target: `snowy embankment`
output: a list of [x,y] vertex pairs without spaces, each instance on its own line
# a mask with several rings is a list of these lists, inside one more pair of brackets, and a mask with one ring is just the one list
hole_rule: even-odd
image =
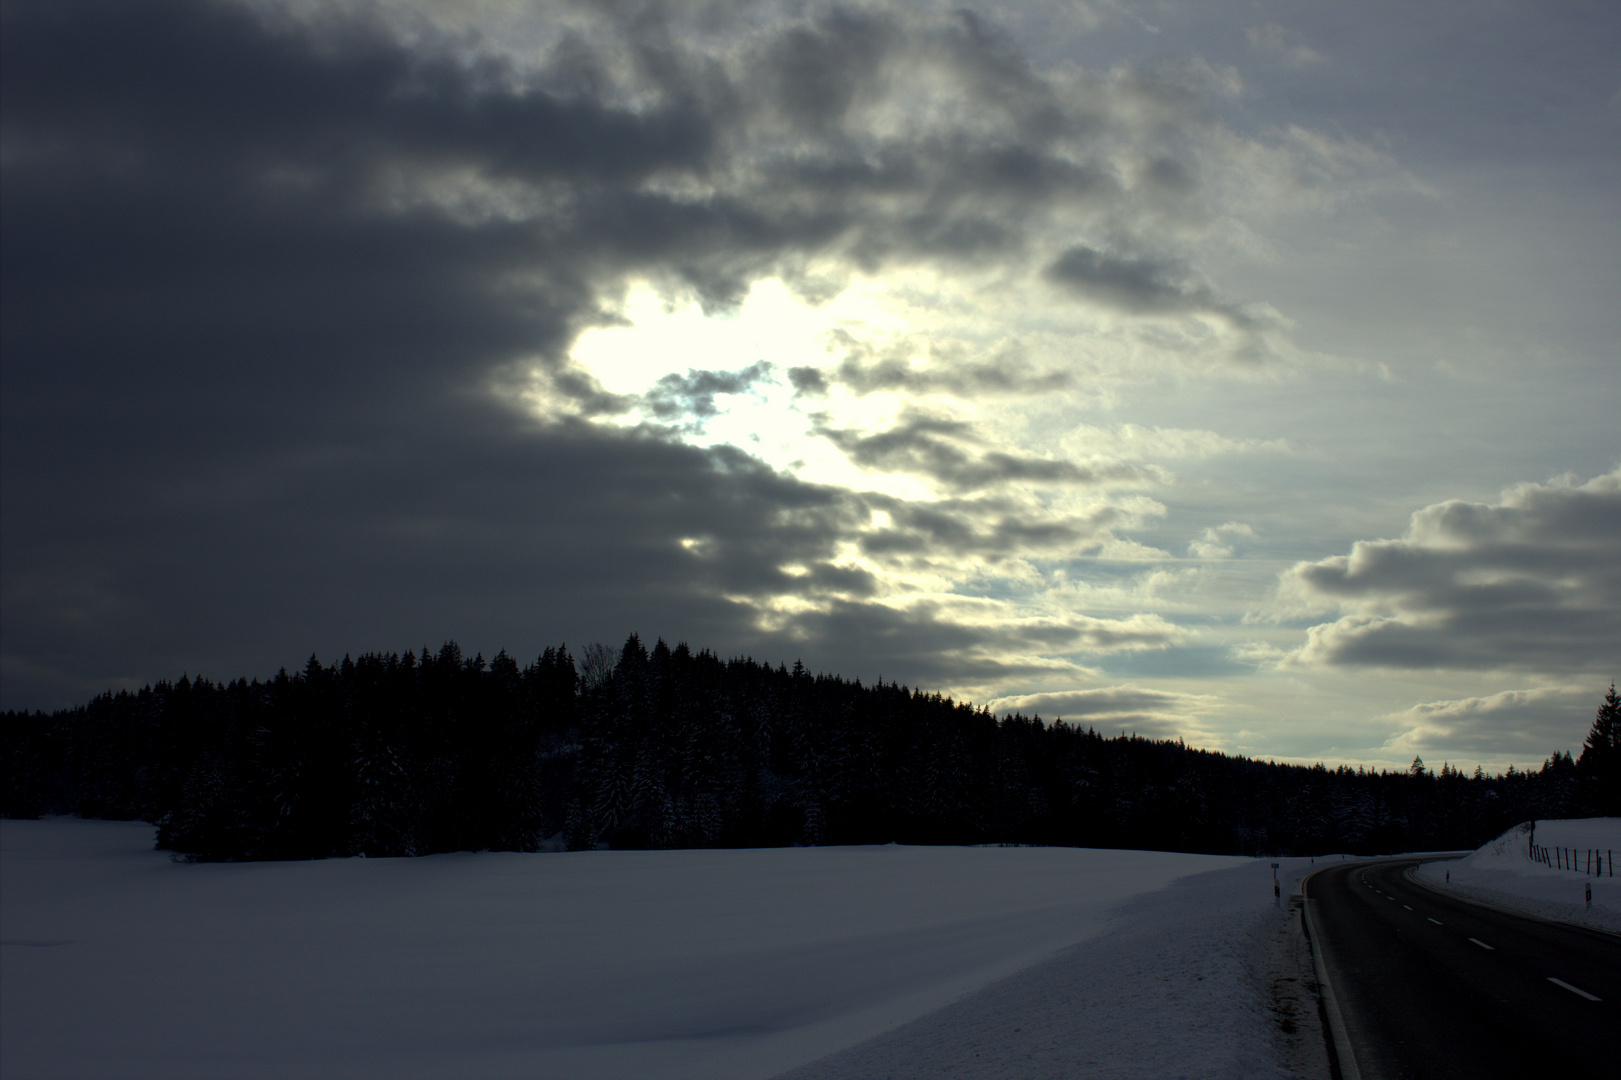
[[[913,1073],[952,1055],[993,1057],[1007,1069],[961,1074],[1039,1076],[1062,1059],[1094,1064],[1098,1075],[1276,1076],[1266,983],[1249,952],[1271,948],[1288,916],[1274,905],[1265,862],[1170,853],[1039,848],[837,848],[551,854],[482,853],[407,859],[185,865],[151,849],[150,825],[64,820],[0,822],[0,1071],[10,1080],[50,1077],[375,1077],[763,1078],[814,1061],[805,1075],[857,1076],[835,1051],[905,1057]],[[1301,869],[1285,866],[1284,892]]]
[[[1521,823],[1461,860],[1425,864],[1414,873],[1426,884],[1470,898],[1548,918],[1621,933],[1621,876],[1612,876],[1607,864],[1603,878],[1545,865],[1529,858],[1530,823]],[[1537,821],[1534,839],[1539,846],[1580,850],[1601,849],[1621,854],[1621,817]],[[1592,907],[1586,906],[1586,887],[1592,888]]]

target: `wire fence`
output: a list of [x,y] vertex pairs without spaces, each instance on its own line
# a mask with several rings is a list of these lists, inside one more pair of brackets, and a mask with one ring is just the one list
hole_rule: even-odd
[[1597,877],[1615,876],[1613,849],[1583,849],[1559,847],[1548,847],[1531,843],[1528,855],[1532,860],[1553,868],[1562,869]]

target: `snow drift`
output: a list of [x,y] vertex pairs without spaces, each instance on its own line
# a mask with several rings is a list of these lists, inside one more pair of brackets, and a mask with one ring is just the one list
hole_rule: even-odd
[[[1611,869],[1607,864],[1604,878],[1534,862],[1529,855],[1530,822],[1518,824],[1461,860],[1425,864],[1414,872],[1422,882],[1466,897],[1552,919],[1621,932],[1621,876],[1610,876]],[[1621,852],[1621,818],[1537,820],[1534,834],[1537,845],[1582,850],[1596,848]],[[1592,890],[1592,907],[1587,906],[1586,889]]]

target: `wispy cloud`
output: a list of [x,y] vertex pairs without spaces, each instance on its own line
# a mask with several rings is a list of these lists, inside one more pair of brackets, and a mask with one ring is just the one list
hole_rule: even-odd
[[1261,53],[1275,58],[1292,67],[1301,68],[1323,62],[1324,58],[1320,53],[1305,44],[1300,34],[1276,23],[1269,23],[1249,28],[1245,34],[1252,48]]
[[1126,684],[1076,690],[1012,696],[994,700],[987,704],[998,713],[1021,712],[1029,715],[1038,714],[1050,720],[1060,718],[1081,726],[1097,728],[1107,735],[1120,728],[1148,738],[1173,738],[1193,735],[1202,727],[1199,717],[1220,708],[1219,700],[1211,696],[1152,689]]
[[1425,702],[1390,715],[1386,719],[1396,730],[1384,747],[1394,756],[1423,755],[1463,760],[1506,759],[1534,765],[1565,746],[1572,728],[1589,721],[1601,693],[1592,686],[1560,686],[1503,691],[1484,696]]

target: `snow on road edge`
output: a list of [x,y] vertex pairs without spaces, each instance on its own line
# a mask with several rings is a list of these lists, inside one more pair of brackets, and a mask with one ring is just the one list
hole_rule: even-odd
[[[1463,859],[1426,863],[1413,872],[1421,883],[1459,896],[1535,916],[1621,934],[1621,877],[1593,877],[1532,862],[1527,853],[1531,825],[1520,823]],[[1537,843],[1577,848],[1602,847],[1621,851],[1621,818],[1537,821]],[[1592,906],[1587,907],[1585,889],[1592,888]]]

